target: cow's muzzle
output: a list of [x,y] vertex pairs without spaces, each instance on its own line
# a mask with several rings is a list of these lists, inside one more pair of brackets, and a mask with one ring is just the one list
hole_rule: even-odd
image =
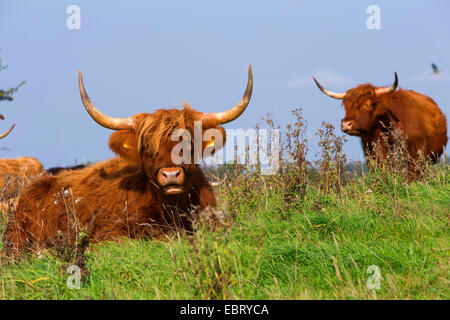
[[157,180],[158,184],[165,194],[172,195],[180,194],[184,191],[185,175],[183,168],[179,167],[165,167],[159,169],[157,175]]
[[360,133],[360,131],[359,130],[355,128],[355,122],[352,120],[347,120],[345,119],[341,121],[341,130],[345,133],[352,135],[358,136]]

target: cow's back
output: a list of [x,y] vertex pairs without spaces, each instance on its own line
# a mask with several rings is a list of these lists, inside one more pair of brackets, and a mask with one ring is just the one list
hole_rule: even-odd
[[408,143],[414,153],[421,149],[428,155],[434,154],[439,157],[442,153],[448,139],[447,134],[447,126],[446,117],[433,99],[427,96],[411,90],[405,90],[401,89],[391,94],[392,102],[389,108],[400,123],[401,127],[408,139]]

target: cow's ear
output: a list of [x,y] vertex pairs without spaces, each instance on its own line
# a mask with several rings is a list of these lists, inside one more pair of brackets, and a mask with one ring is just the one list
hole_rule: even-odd
[[210,156],[214,155],[216,151],[218,151],[223,148],[224,145],[226,141],[226,135],[225,130],[221,127],[216,127],[207,130],[203,133],[203,137],[202,150],[204,155]]
[[121,130],[115,132],[111,134],[109,141],[109,146],[113,152],[122,157],[126,159],[134,162],[138,162],[139,158],[137,148],[137,144],[136,135],[133,130]]

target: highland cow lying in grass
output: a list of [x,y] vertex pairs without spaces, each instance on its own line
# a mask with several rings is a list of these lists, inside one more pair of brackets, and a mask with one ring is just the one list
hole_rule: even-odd
[[[32,178],[43,173],[43,166],[37,159],[30,157],[20,157],[12,159],[6,158],[0,159],[0,201],[6,201],[17,196],[22,188],[27,184],[31,182]],[[4,138],[15,128],[15,123],[10,129],[0,135],[0,139]]]
[[8,159],[0,159],[0,190],[2,199],[7,199],[15,197],[19,194],[21,189],[32,181],[33,178],[43,173],[44,172],[42,164],[37,159],[30,157],[18,157],[20,158]]
[[[185,103],[184,109],[162,109],[152,113],[140,113],[128,118],[112,118],[101,113],[92,103],[85,91],[80,72],[79,84],[82,101],[87,111],[96,122],[103,126],[115,130],[109,138],[109,146],[118,156],[112,159],[100,162],[90,167],[74,171],[65,171],[55,176],[47,175],[41,177],[28,186],[20,195],[16,213],[12,215],[4,235],[5,249],[16,251],[28,248],[34,244],[41,244],[52,239],[60,232],[68,232],[85,229],[93,241],[112,240],[122,236],[135,237],[151,236],[179,228],[191,231],[191,222],[187,214],[195,207],[201,209],[217,206],[211,186],[198,165],[193,162],[193,153],[183,154],[188,163],[173,163],[172,150],[180,141],[172,141],[171,137],[175,130],[182,129],[194,137],[194,121],[202,125],[202,133],[211,128],[221,133],[224,142],[226,133],[220,125],[234,120],[242,114],[250,101],[253,83],[251,69],[249,68],[247,88],[240,102],[229,110],[216,113],[203,113],[195,110]],[[214,148],[214,140],[201,141],[201,149]],[[191,150],[193,144],[186,149]]]

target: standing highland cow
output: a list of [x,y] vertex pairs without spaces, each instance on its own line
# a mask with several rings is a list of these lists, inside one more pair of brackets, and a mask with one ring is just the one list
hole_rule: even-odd
[[[153,113],[140,113],[127,118],[114,118],[104,115],[94,106],[86,93],[80,72],[79,83],[81,97],[86,110],[97,123],[107,128],[115,130],[110,136],[109,147],[119,156],[76,171],[66,171],[54,176],[44,176],[30,185],[21,193],[16,213],[9,222],[4,237],[5,246],[10,250],[17,251],[55,238],[59,231],[68,232],[74,226],[83,226],[93,241],[113,240],[123,236],[134,237],[152,236],[166,232],[170,229],[182,228],[191,231],[191,222],[187,214],[195,207],[201,209],[217,206],[211,187],[199,166],[193,162],[177,164],[172,159],[172,149],[180,142],[170,139],[176,129],[184,129],[194,137],[194,121],[201,123],[203,132],[212,128],[218,130],[225,141],[225,131],[220,125],[234,120],[242,114],[250,101],[253,83],[251,68],[249,68],[247,88],[240,102],[229,110],[217,113],[204,113],[194,110],[187,104],[181,109],[160,109]],[[202,150],[208,148],[215,142],[209,140],[201,142]]]
[[[375,87],[370,84],[362,84],[343,93],[332,92],[321,86],[317,80],[313,77],[316,84],[322,92],[333,98],[342,100],[346,113],[341,122],[341,130],[349,135],[360,136],[364,153],[366,157],[374,152],[380,160],[386,158],[388,149],[382,136],[385,135],[392,140],[391,129],[400,129],[405,138],[407,150],[411,159],[417,159],[420,152],[431,159],[433,163],[437,162],[444,151],[447,141],[447,129],[446,118],[435,102],[429,97],[411,90],[397,89],[398,83],[397,73],[393,85],[388,87]],[[378,145],[379,149],[373,151],[373,145]]]

